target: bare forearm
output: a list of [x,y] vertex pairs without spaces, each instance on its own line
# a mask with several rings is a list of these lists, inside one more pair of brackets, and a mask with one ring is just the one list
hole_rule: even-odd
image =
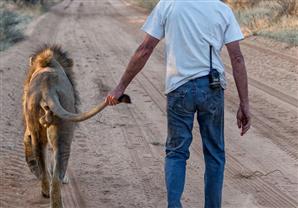
[[248,86],[247,75],[244,58],[243,57],[242,55],[240,55],[233,57],[231,60],[233,70],[233,74],[236,85],[240,100],[240,104],[248,104],[249,101],[248,96]]
[[111,91],[108,94],[105,101],[108,105],[115,105],[119,103],[119,99],[123,94],[125,90],[130,83],[133,79],[143,68],[159,41],[159,39],[153,37],[148,34],[146,34],[144,39],[142,43],[131,58],[127,67],[118,85]]
[[249,107],[248,90],[248,85],[247,74],[246,70],[245,63],[240,47],[239,41],[235,41],[230,43],[226,44],[229,54],[230,57],[233,70],[233,76],[235,81],[239,96],[240,100],[240,104],[239,108],[237,112],[237,122],[238,128],[241,128],[241,136],[242,136],[247,132],[250,127],[251,123],[251,119]]
[[134,54],[131,58],[127,67],[117,87],[119,89],[123,91],[124,91],[135,76],[141,71],[152,53],[153,49],[151,49],[145,48],[141,45]]

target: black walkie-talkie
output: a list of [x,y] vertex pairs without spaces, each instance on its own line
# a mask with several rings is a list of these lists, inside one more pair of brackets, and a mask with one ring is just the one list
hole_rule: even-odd
[[211,44],[210,47],[210,67],[209,80],[209,84],[210,88],[215,89],[215,88],[219,88],[220,86],[220,76],[218,70],[217,70],[213,68],[212,59],[212,48],[213,48]]

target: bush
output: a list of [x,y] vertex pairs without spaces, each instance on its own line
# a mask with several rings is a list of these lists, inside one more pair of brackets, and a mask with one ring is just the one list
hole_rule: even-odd
[[298,35],[298,29],[285,29],[285,28],[281,30],[275,30],[273,31],[269,29],[270,30],[266,30],[258,32],[257,33],[257,34],[263,36],[280,41],[285,42],[293,46],[298,46],[298,38],[297,33]]
[[2,51],[7,48],[14,43],[15,43],[23,39],[23,37],[20,26],[19,28],[18,26],[22,21],[16,13],[10,11],[4,10],[0,10],[0,17],[1,15],[0,24],[0,51]]
[[224,2],[228,4],[234,9],[239,9],[250,8],[255,6],[261,2],[261,0],[223,0]]
[[298,16],[298,5],[297,0],[277,0],[277,2],[281,7],[281,15],[293,15]]
[[272,25],[277,23],[277,22],[280,18],[280,6],[275,2],[276,3],[272,2],[267,1],[269,2],[262,2],[257,6],[250,8],[235,10],[235,14],[242,27],[246,27],[253,31],[253,32],[262,29],[269,27]]
[[256,6],[261,2],[269,2],[273,4],[277,3],[278,5],[279,3],[280,7],[279,13],[280,11],[280,16],[287,15],[293,15],[297,16],[298,14],[298,4],[297,0],[254,0],[221,0],[231,6],[232,8],[237,10],[251,8]]
[[[42,5],[40,0],[0,0],[0,52],[6,49],[15,43],[23,39],[23,31],[28,23],[29,23],[31,19],[38,16],[46,10],[46,6]],[[51,2],[54,0],[48,0],[46,2]]]
[[20,5],[28,5],[26,6],[35,5],[41,3],[43,3],[43,1],[37,0],[5,0],[3,1],[10,2]]

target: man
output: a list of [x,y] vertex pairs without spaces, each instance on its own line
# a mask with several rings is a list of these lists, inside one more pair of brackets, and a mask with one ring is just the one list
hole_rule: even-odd
[[[117,98],[121,96],[131,81],[139,71],[141,71],[154,49],[161,39],[165,38],[166,54],[166,66],[167,70],[166,79],[168,134],[166,144],[165,175],[169,208],[182,208],[181,199],[185,182],[186,161],[189,157],[189,147],[192,141],[192,132],[194,116],[196,112],[199,124],[203,143],[203,150],[205,162],[205,208],[216,208],[221,207],[221,200],[224,172],[225,159],[224,142],[224,95],[223,90],[225,86],[224,67],[219,54],[224,44],[227,47],[233,68],[233,73],[240,100],[239,109],[237,113],[237,123],[243,136],[250,127],[250,119],[247,77],[244,60],[240,49],[239,42],[243,37],[238,24],[230,8],[218,0],[198,0],[194,1],[180,0],[161,0],[153,10],[142,28],[146,33],[143,43],[139,46],[129,63],[125,72],[116,88],[109,93],[106,100],[110,106],[118,104]],[[211,55],[213,58],[211,63],[218,72],[220,77],[220,87],[212,88],[209,81]]]

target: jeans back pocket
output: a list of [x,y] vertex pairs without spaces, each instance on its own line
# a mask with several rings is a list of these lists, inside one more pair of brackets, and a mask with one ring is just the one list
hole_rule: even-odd
[[167,106],[168,110],[171,110],[179,114],[192,113],[195,111],[194,98],[192,93],[192,89],[190,85],[182,85],[182,86],[171,92],[167,95]]

